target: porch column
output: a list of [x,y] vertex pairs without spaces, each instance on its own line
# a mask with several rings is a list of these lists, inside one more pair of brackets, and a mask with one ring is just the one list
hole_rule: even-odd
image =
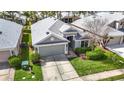
[[10,51],[10,55],[13,56],[12,51],[11,49]]
[[123,38],[124,40],[123,35],[120,40],[120,44],[124,43],[123,42]]
[[39,47],[37,47],[37,51],[39,54]]
[[68,44],[65,44],[65,54],[68,54]]

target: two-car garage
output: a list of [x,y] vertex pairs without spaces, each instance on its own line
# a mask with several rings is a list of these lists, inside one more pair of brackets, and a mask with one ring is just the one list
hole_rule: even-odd
[[38,51],[41,56],[50,56],[54,55],[63,54],[67,53],[67,49],[68,51],[67,46],[66,44],[61,44],[59,45],[55,45],[43,46],[39,47],[39,50]]

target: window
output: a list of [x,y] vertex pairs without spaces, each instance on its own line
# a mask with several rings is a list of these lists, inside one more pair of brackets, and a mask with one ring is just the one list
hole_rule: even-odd
[[85,41],[81,41],[81,47],[84,47],[85,45]]
[[88,40],[84,40],[86,41],[81,41],[81,47],[88,47]]

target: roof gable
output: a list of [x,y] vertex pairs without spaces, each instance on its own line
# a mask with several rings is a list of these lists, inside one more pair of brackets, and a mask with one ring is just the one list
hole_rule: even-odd
[[61,42],[59,43],[64,42],[68,42],[68,40],[64,39],[53,34],[50,35],[44,39],[38,42],[36,45],[39,44],[45,44],[54,43],[58,43]]

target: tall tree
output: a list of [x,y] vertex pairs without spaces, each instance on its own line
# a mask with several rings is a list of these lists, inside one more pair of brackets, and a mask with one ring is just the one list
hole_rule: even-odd
[[108,34],[111,28],[107,26],[108,20],[107,19],[93,18],[92,22],[90,19],[90,21],[86,21],[85,24],[86,27],[88,31],[92,32],[90,33],[89,34],[90,38],[91,37],[95,44],[97,44],[97,43],[101,45],[103,46],[101,47],[104,47],[105,49],[105,47],[108,43],[110,41],[111,37],[108,36]]

